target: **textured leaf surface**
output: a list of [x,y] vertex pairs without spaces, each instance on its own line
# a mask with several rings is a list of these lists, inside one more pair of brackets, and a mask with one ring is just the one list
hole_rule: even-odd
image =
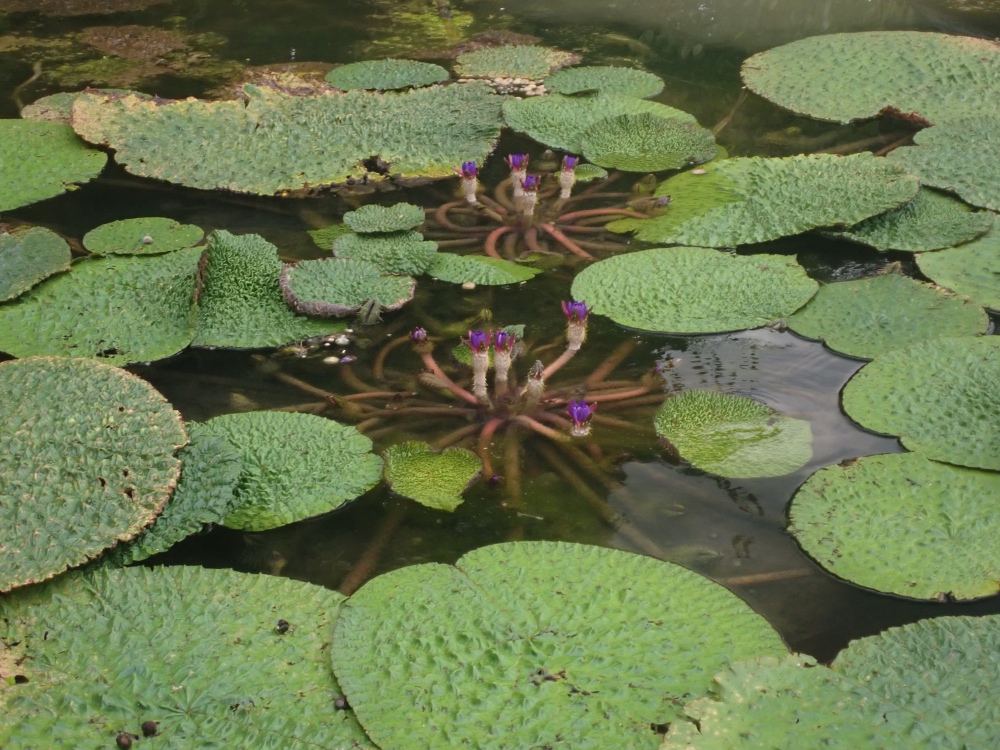
[[0,234],[0,302],[14,298],[27,291],[41,281],[57,273],[69,270],[72,256],[69,246],[59,235],[45,228],[35,227],[26,231],[9,234]]
[[225,526],[250,531],[260,531],[281,526],[333,510],[364,493],[381,480],[382,459],[371,452],[372,442],[353,427],[308,414],[276,412],[247,412],[216,417],[205,423],[206,433],[227,440],[243,454],[243,468],[237,485],[235,508],[225,520]]
[[[43,120],[67,125],[71,125],[71,117],[72,107],[79,96],[94,91],[89,89],[85,91],[62,92],[42,97],[30,104],[23,107],[20,112],[20,118],[31,120]],[[111,89],[104,88],[96,90],[102,93],[130,93],[145,98],[152,98],[148,95],[122,89]]]
[[345,213],[343,219],[344,223],[352,230],[359,233],[376,233],[393,232],[411,229],[423,223],[425,218],[425,213],[422,207],[403,202],[389,206],[382,206],[374,204],[368,204],[356,210]]
[[583,270],[573,281],[572,294],[575,299],[586,301],[596,313],[606,315],[620,324],[642,330],[681,333],[710,333],[760,327],[789,315],[807,302],[819,287],[791,257],[772,255],[737,256],[702,248],[676,247],[645,250],[602,260]]
[[140,254],[159,254],[193,246],[203,238],[204,232],[200,227],[180,223],[172,219],[160,217],[147,217],[117,221],[102,225],[87,233],[83,238],[84,247],[92,253],[100,255],[115,254],[135,255]]
[[993,595],[1000,589],[1000,553],[995,542],[1000,533],[1000,516],[995,512],[1000,491],[1000,473],[962,468],[932,461],[916,453],[865,456],[847,466],[828,466],[810,477],[794,497],[790,510],[791,530],[805,551],[830,572],[855,584],[880,591],[921,599],[943,598],[948,593],[958,600]]
[[938,284],[994,310],[1000,310],[1000,231],[993,229],[980,239],[958,247],[933,253],[923,254],[917,257],[917,263],[922,273]]
[[585,131],[581,141],[584,156],[600,166],[638,172],[653,172],[680,168],[686,165],[707,161],[715,156],[716,148],[713,134],[695,123],[661,118],[648,112],[636,115],[621,115],[601,119]]
[[904,446],[930,458],[964,466],[1000,470],[1000,392],[1000,336],[988,337],[939,339],[890,352],[877,358],[863,368],[849,381],[842,394],[842,406],[849,416],[865,428],[881,433],[899,435]]
[[181,465],[173,453],[188,440],[180,416],[148,383],[120,369],[86,359],[38,357],[0,363],[0,487],[0,592],[49,578],[69,567],[81,564],[118,541],[133,538],[159,514],[176,485]]
[[18,357],[39,354],[95,357],[113,365],[164,359],[189,346],[194,335],[197,312],[194,299],[201,248],[192,248],[165,255],[146,257],[116,257],[85,259],[73,264],[70,271],[47,280],[22,297],[0,307],[0,349]]
[[88,148],[67,125],[51,122],[11,119],[0,120],[0,211],[7,211],[55,196],[73,188],[74,184],[89,181],[101,172],[108,158],[103,152]]
[[376,235],[347,234],[336,239],[333,244],[333,254],[339,258],[347,258],[366,261],[375,265],[384,273],[410,275],[419,275],[425,273],[437,256],[437,243],[423,240],[421,233],[402,231]]
[[870,359],[888,351],[942,336],[972,336],[985,333],[989,326],[989,317],[978,304],[900,274],[890,273],[870,278],[840,282],[824,285],[810,302],[787,320],[788,326],[802,336],[824,340],[831,349],[852,356]]
[[279,282],[282,266],[275,247],[258,235],[233,235],[223,230],[216,230],[209,238],[203,291],[201,296],[195,345],[241,348],[275,347],[289,342],[343,330],[344,325],[339,322],[309,318],[295,314],[284,302]]
[[681,457],[697,468],[726,477],[769,477],[790,474],[804,466],[812,457],[812,434],[809,422],[780,415],[768,406],[750,398],[725,393],[699,390],[689,390],[665,401],[655,417],[654,423],[657,433],[675,447]]
[[[73,748],[114,748],[117,735],[123,731],[140,735],[143,721],[159,722],[156,739],[141,740],[139,745],[171,750],[239,748],[272,748],[350,750],[372,747],[349,711],[333,711],[333,701],[340,693],[327,662],[331,622],[343,597],[324,588],[287,579],[191,567],[104,569],[85,575],[69,574],[39,589],[26,590],[0,600],[0,638],[20,641],[29,657],[22,668],[29,682],[11,687],[0,726],[0,742],[7,750],[28,750],[52,746],[53,741]],[[284,636],[275,630],[279,618],[291,624]]]
[[821,227],[855,224],[908,202],[917,194],[919,182],[902,167],[865,153],[843,157],[825,154],[779,158],[750,157],[722,160],[701,176],[687,172],[671,177],[659,186],[655,195],[672,197],[669,211],[652,219],[624,219],[610,223],[607,228],[619,232],[634,231],[642,240],[714,247],[728,247],[771,240]]
[[820,119],[841,122],[870,118],[888,110],[934,123],[966,114],[994,111],[1000,92],[1000,45],[989,40],[922,32],[890,31],[834,34],[803,39],[754,55],[744,62],[742,72],[744,82],[752,91],[790,110]]
[[385,480],[392,490],[428,507],[440,510],[452,511],[462,503],[461,495],[482,472],[482,461],[473,451],[457,448],[449,448],[439,452],[435,451],[426,443],[412,441],[392,446],[383,453]]
[[342,608],[334,639],[333,667],[364,728],[380,747],[406,749],[469,746],[484,748],[657,748],[659,737],[651,726],[676,719],[681,701],[706,693],[712,674],[728,662],[758,654],[780,655],[786,651],[766,621],[722,587],[681,567],[620,551],[562,543],[526,542],[495,545],[468,553],[452,567],[438,564],[411,566],[381,576],[364,585]]
[[592,181],[596,179],[604,179],[608,177],[608,172],[604,169],[596,165],[586,163],[582,163],[577,165],[574,171],[576,178],[578,184]]
[[284,266],[280,279],[284,299],[292,308],[301,313],[326,317],[347,315],[358,311],[367,300],[377,300],[381,310],[397,310],[412,299],[417,282],[409,276],[384,275],[378,266],[363,260],[326,258],[301,261],[297,264]]
[[541,270],[497,258],[474,256],[462,256],[449,253],[438,253],[427,272],[436,279],[458,284],[470,282],[480,285],[503,285],[523,282],[533,278]]
[[610,93],[642,98],[654,96],[663,90],[663,81],[659,77],[642,70],[613,66],[585,66],[564,69],[554,73],[545,79],[544,86],[549,93],[569,95],[590,92]]
[[426,86],[448,80],[451,76],[446,69],[438,65],[419,61],[394,59],[362,61],[341,66],[330,71],[325,77],[327,82],[333,87],[344,90],[359,89],[382,90],[391,90]]
[[515,77],[534,79],[542,78],[562,67],[573,64],[579,59],[577,55],[555,49],[531,45],[504,45],[495,47],[489,47],[465,53],[458,56],[455,70],[458,75],[466,77],[489,78]]

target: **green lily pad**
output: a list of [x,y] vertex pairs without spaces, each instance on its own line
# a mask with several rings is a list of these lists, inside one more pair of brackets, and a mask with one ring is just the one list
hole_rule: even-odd
[[690,122],[666,119],[649,113],[635,115],[620,115],[600,120],[585,131],[581,141],[584,157],[600,166],[635,172],[653,172],[673,169],[710,160],[717,153],[714,137],[710,131]]
[[55,274],[69,270],[72,256],[69,246],[63,238],[50,230],[38,226],[25,231],[12,234],[0,234],[0,302],[12,299],[24,293],[43,280]]
[[659,436],[669,442],[682,458],[697,468],[720,476],[745,478],[783,476],[801,469],[812,457],[812,434],[809,422],[781,415],[766,405],[750,398],[725,393],[700,390],[689,390],[665,401],[655,417],[654,426]]
[[204,424],[206,433],[227,440],[243,454],[243,467],[235,492],[235,507],[223,522],[226,526],[247,531],[261,531],[281,526],[334,510],[371,489],[381,479],[382,459],[371,452],[372,442],[353,427],[308,414],[277,412],[249,412],[218,416]]
[[917,179],[898,166],[867,153],[843,157],[825,154],[779,158],[750,157],[722,160],[705,174],[681,173],[662,182],[654,194],[673,198],[669,210],[651,219],[622,219],[607,225],[610,230],[618,232],[635,231],[638,239],[712,247],[727,247],[767,241],[821,227],[840,225],[852,226],[867,218],[898,207],[914,198],[919,188]]
[[376,235],[347,234],[336,239],[333,244],[333,252],[336,257],[366,261],[375,265],[384,273],[408,275],[419,275],[425,273],[437,256],[437,242],[425,241],[420,233],[403,231]]
[[124,364],[162,359],[174,355],[188,346],[194,336],[197,313],[195,298],[201,248],[191,248],[164,255],[145,257],[116,257],[84,259],[74,264],[69,272],[50,278],[16,300],[0,306],[0,350],[18,357],[33,355],[92,356],[110,364]]
[[96,177],[103,169],[107,160],[106,154],[86,146],[69,126],[51,122],[11,119],[0,120],[0,211],[7,211],[58,195]]
[[[22,119],[54,122],[70,126],[72,117],[72,106],[80,96],[93,90],[85,91],[61,92],[43,97],[22,108],[20,114]],[[103,88],[96,90],[102,93],[108,93],[132,94],[145,98],[153,98],[146,94],[123,89],[113,89]]]
[[326,251],[330,251],[335,240],[343,236],[352,234],[352,231],[343,222],[319,229],[307,231],[308,233],[318,247]]
[[343,218],[344,224],[356,233],[377,233],[394,232],[411,229],[425,222],[425,213],[422,207],[407,203],[398,203],[388,207],[372,204],[365,205],[356,210],[345,213]]
[[531,45],[505,45],[474,50],[458,56],[455,69],[458,76],[490,79],[501,78],[517,78],[540,79],[565,66],[575,64],[580,58],[575,54],[555,49]]
[[995,511],[1000,492],[1000,473],[962,468],[932,461],[916,453],[866,456],[845,466],[828,466],[810,477],[794,496],[790,511],[791,531],[806,552],[828,571],[855,584],[887,593],[920,599],[939,599],[949,595],[959,600],[993,595],[1000,590],[1000,553],[995,542],[1000,532],[1000,518]]
[[642,330],[678,333],[711,333],[760,327],[787,316],[808,302],[819,286],[792,257],[771,255],[738,256],[703,248],[675,247],[651,249],[608,258],[585,268],[573,281],[572,296],[592,306],[593,311],[626,326]]
[[544,80],[545,89],[550,93],[567,95],[596,92],[617,94],[641,98],[654,96],[663,90],[664,83],[659,77],[642,70],[613,66],[585,66],[565,69],[556,72]]
[[888,351],[901,348],[933,338],[947,336],[970,336],[985,333],[990,325],[989,317],[981,307],[970,301],[900,274],[891,273],[870,278],[840,282],[824,285],[810,302],[787,320],[788,326],[797,333],[810,338],[824,340],[832,350],[851,356],[870,359]]
[[[322,587],[282,578],[183,566],[123,569],[104,568],[87,575],[70,574],[48,584],[0,598],[0,637],[27,657],[19,669],[28,681],[5,689],[4,721],[0,725],[0,743],[8,750],[27,750],[51,745],[55,737],[69,748],[114,748],[120,732],[141,736],[144,722],[157,722],[157,736],[137,743],[159,748],[317,748],[368,750],[373,749],[350,711],[334,711],[333,704],[340,691],[327,662],[330,626],[343,596]],[[279,619],[290,624],[285,633],[276,629]]]
[[412,277],[384,275],[379,267],[366,261],[335,258],[316,259],[283,266],[279,282],[286,302],[297,312],[324,317],[340,317],[357,312],[369,300],[377,300],[381,311],[397,310],[413,298],[417,282]]
[[384,452],[384,475],[386,482],[393,491],[433,509],[453,512],[463,501],[461,495],[479,476],[483,469],[481,459],[471,451],[458,448],[448,448],[439,452],[422,442],[411,441],[392,446]]
[[380,60],[366,60],[341,66],[333,69],[324,78],[333,87],[344,90],[360,89],[379,90],[392,90],[427,86],[448,80],[450,76],[449,71],[439,65],[411,60],[384,59]]
[[588,129],[603,119],[620,115],[649,113],[662,118],[677,121],[694,123],[696,119],[692,115],[665,105],[630,96],[615,94],[602,94],[572,97],[556,94],[522,99],[508,97],[503,106],[503,114],[506,124],[513,129],[526,134],[535,140],[548,146],[576,153],[583,152],[582,138]]
[[438,253],[426,273],[439,280],[460,284],[469,282],[479,285],[504,285],[518,283],[529,280],[539,273],[538,269],[504,260],[481,256],[464,256],[448,253]]
[[936,283],[957,293],[969,297],[985,307],[1000,311],[1000,265],[997,260],[1000,256],[1000,230],[993,229],[980,239],[955,248],[917,256],[917,263],[922,273]]
[[180,416],[151,385],[126,371],[90,360],[40,357],[11,361],[0,364],[0,489],[0,592],[50,578],[68,568],[83,563],[120,540],[129,540],[151,523],[161,511],[177,484],[181,464],[173,454],[188,441]]
[[1000,382],[1000,336],[936,339],[882,355],[864,367],[849,381],[842,394],[842,406],[849,416],[863,427],[879,433],[899,435],[904,446],[929,458],[969,467],[1000,470],[1000,400],[996,396],[996,384]]
[[203,291],[201,295],[196,335],[193,342],[195,346],[246,348],[276,347],[289,342],[340,331],[345,327],[343,323],[297,315],[285,304],[279,282],[282,266],[275,247],[258,235],[234,235],[218,229],[209,236]]
[[337,623],[332,654],[335,673],[368,735],[380,746],[401,750],[467,746],[481,748],[657,748],[660,738],[655,727],[676,719],[682,701],[708,692],[711,675],[726,663],[758,654],[781,655],[786,651],[770,626],[734,595],[703,577],[675,565],[621,551],[556,542],[520,542],[494,545],[469,552],[453,566],[426,564],[396,570],[368,582],[344,604]]
[[84,247],[93,254],[102,255],[136,255],[159,254],[193,246],[202,240],[204,232],[199,226],[182,224],[172,219],[160,217],[149,217],[117,221],[102,225],[87,233],[83,238]]
[[891,113],[926,123],[936,123],[964,115],[994,111],[1000,92],[1000,45],[990,40],[933,33],[905,31],[880,31],[823,35],[800,40],[752,56],[742,64],[743,81],[752,91],[794,112],[819,119],[845,123]]

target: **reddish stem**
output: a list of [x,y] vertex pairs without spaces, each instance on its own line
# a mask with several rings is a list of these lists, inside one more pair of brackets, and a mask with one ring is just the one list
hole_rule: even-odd
[[372,399],[392,399],[403,398],[417,395],[412,392],[380,391],[363,393],[353,394],[346,396],[338,397],[343,401],[354,401]]
[[384,367],[388,354],[394,349],[410,341],[409,336],[401,336],[385,344],[379,352],[373,365],[373,374],[376,379],[380,381],[385,380],[384,371]]
[[560,369],[576,355],[579,350],[577,349],[566,349],[561,355],[544,369],[543,374],[543,378],[547,380],[553,374]]
[[623,342],[584,380],[584,384],[589,387],[592,387],[603,380],[620,365],[623,360],[629,355],[636,345],[636,340],[630,338]]
[[593,259],[593,256],[588,253],[559,230],[551,224],[544,223],[539,225],[540,228],[551,236],[571,252],[581,257],[588,259]]
[[562,223],[584,218],[600,216],[626,216],[635,218],[646,219],[650,218],[648,215],[627,209],[607,208],[599,208],[597,209],[590,209],[567,213],[557,217],[556,222]]
[[446,434],[436,441],[434,446],[438,451],[457,443],[466,437],[473,434],[481,429],[481,425],[478,423],[464,426]]
[[531,252],[539,254],[544,254],[544,252],[538,243],[538,228],[534,226],[527,228],[524,234],[525,242]]
[[487,236],[484,247],[487,255],[494,258],[501,259],[496,249],[496,245],[499,238],[504,234],[508,232],[513,231],[513,227],[509,226],[502,226],[495,229]]
[[519,415],[513,418],[518,422],[528,427],[534,431],[554,441],[563,441],[569,437],[542,424],[536,420],[525,415]]
[[485,195],[481,194],[477,197],[479,201],[490,208],[502,217],[507,215],[508,209],[503,205],[497,201]]
[[471,393],[456,384],[443,372],[434,359],[430,352],[422,352],[421,357],[426,369],[440,379],[446,388],[460,398],[478,407],[479,403],[478,399]]
[[494,471],[489,457],[488,450],[493,438],[495,432],[505,420],[495,417],[488,420],[483,427],[478,440],[476,451],[482,461],[483,467],[483,475],[488,479],[494,475]]
[[460,207],[465,205],[465,201],[454,201],[444,204],[437,209],[435,213],[435,218],[438,223],[453,232],[466,233],[482,233],[489,230],[485,227],[463,227],[452,222],[448,217],[448,213],[451,209]]

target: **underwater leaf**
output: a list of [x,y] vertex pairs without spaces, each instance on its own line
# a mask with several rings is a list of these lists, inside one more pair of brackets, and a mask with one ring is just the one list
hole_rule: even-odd
[[540,79],[567,65],[572,65],[579,61],[578,55],[560,50],[532,45],[504,45],[492,47],[487,47],[458,55],[455,70],[459,76],[466,77],[494,79],[499,78],[517,78]]
[[395,570],[367,582],[341,608],[332,648],[334,671],[363,727],[378,746],[400,750],[469,746],[487,750],[504,748],[655,749],[661,740],[656,728],[677,718],[683,701],[708,692],[712,674],[732,661],[756,655],[783,655],[786,651],[770,625],[726,589],[682,567],[622,551],[557,542],[516,542],[483,547],[465,555],[453,566],[426,563]]
[[326,75],[325,80],[333,87],[344,90],[360,89],[379,90],[392,90],[427,86],[448,80],[450,76],[449,71],[439,65],[418,61],[394,59],[368,60],[343,65],[333,69]]
[[970,301],[898,273],[890,273],[870,278],[838,282],[824,285],[808,304],[787,319],[788,326],[802,336],[822,340],[833,350],[851,356],[870,359],[888,351],[942,336],[970,336],[985,333],[989,326],[989,317],[981,307]]
[[57,273],[69,270],[72,254],[66,241],[56,233],[42,227],[35,227],[22,231],[11,234],[0,234],[0,302],[12,299],[24,293],[43,280]]
[[[87,574],[71,573],[49,583],[0,598],[0,640],[19,643],[27,658],[19,670],[27,678],[23,685],[0,687],[6,694],[0,741],[5,750],[34,750],[57,742],[73,748],[122,748],[116,739],[121,732],[141,737],[144,722],[157,722],[155,738],[133,740],[133,744],[171,750],[198,748],[254,748],[368,750],[373,748],[350,711],[334,711],[334,701],[341,693],[328,664],[330,629],[343,596],[328,589],[290,579],[189,566],[114,569],[106,567]],[[279,620],[289,623],[285,631],[278,627]]]
[[249,412],[217,416],[204,424],[205,433],[226,439],[243,454],[243,468],[237,485],[235,506],[224,522],[226,526],[247,531],[261,531],[281,526],[334,510],[371,489],[381,479],[382,459],[371,452],[372,442],[354,427],[309,414],[278,412]]
[[868,153],[846,156],[822,154],[781,158],[748,157],[723,160],[708,169],[706,174],[681,173],[666,180],[656,190],[656,196],[671,196],[670,209],[661,215],[650,219],[625,219],[612,222],[606,226],[616,232],[634,231],[640,240],[712,247],[728,247],[771,240],[821,227],[844,225],[852,226],[865,219],[895,208],[909,201],[918,193],[919,181],[900,167]]
[[356,210],[345,213],[343,219],[344,224],[356,233],[377,233],[394,232],[411,229],[424,223],[425,213],[422,207],[403,202],[388,206],[382,206],[374,204],[368,204]]
[[335,240],[343,236],[352,234],[351,229],[342,223],[337,223],[324,228],[307,231],[308,233],[318,247],[328,252],[330,251]]
[[980,239],[957,247],[933,253],[927,253],[917,256],[917,263],[922,273],[937,284],[974,300],[985,307],[1000,311],[1000,242],[1000,230],[994,228]]
[[417,282],[409,276],[384,275],[379,267],[367,261],[336,258],[325,258],[316,260],[306,260],[283,267],[279,282],[286,302],[296,311],[304,314],[326,317],[342,317],[359,311],[368,300],[376,300],[381,311],[397,310],[413,298]]
[[18,299],[0,306],[0,350],[19,357],[37,354],[95,357],[109,364],[124,364],[157,360],[172,356],[188,346],[194,337],[197,314],[195,299],[201,248],[192,248],[155,256],[128,256],[85,259],[73,264],[69,271],[48,279]]
[[1000,470],[1000,401],[997,397],[997,385],[1000,381],[1000,336],[935,339],[881,355],[861,369],[848,383],[842,392],[842,406],[848,415],[864,428],[884,434],[899,435],[904,446],[929,458],[969,467]]
[[526,281],[538,274],[541,270],[500,259],[482,256],[462,256],[450,253],[438,253],[427,272],[431,276],[439,280],[460,284],[470,282],[480,285],[505,285]]
[[422,442],[411,441],[391,446],[383,453],[385,481],[393,491],[433,509],[452,511],[462,503],[461,495],[479,476],[483,468],[480,458],[471,451],[459,448],[448,448],[439,452]]
[[89,181],[101,172],[107,160],[106,154],[86,146],[68,125],[50,122],[13,119],[2,119],[0,123],[0,211],[7,211],[52,197],[75,188],[74,184]]
[[102,255],[118,254],[132,255],[159,254],[193,246],[202,240],[204,233],[202,229],[194,225],[182,224],[172,219],[160,217],[145,217],[112,222],[100,226],[87,233],[83,238],[83,246],[93,254]]
[[604,179],[608,177],[608,171],[594,164],[584,163],[579,163],[576,167],[574,171],[576,179],[576,183],[583,183],[590,182],[596,179]]
[[361,235],[352,233],[337,238],[333,244],[333,252],[336,257],[366,261],[375,265],[384,273],[408,275],[420,275],[427,271],[437,256],[437,242],[425,241],[420,233],[401,231],[382,234]]
[[636,172],[656,172],[708,161],[715,156],[716,148],[713,134],[695,123],[659,117],[650,113],[620,115],[599,120],[584,132],[581,142],[583,154],[589,160],[604,167]]
[[940,122],[968,114],[994,112],[1000,92],[1000,45],[990,40],[913,31],[877,31],[833,34],[805,38],[755,55],[743,62],[742,75],[746,87],[784,108],[819,119],[845,123],[889,113],[924,124]]
[[668,441],[683,459],[699,469],[722,476],[744,478],[781,476],[795,472],[812,458],[812,434],[809,422],[781,415],[766,405],[750,398],[726,393],[700,390],[688,390],[665,401],[655,417],[654,424],[658,435]]
[[738,256],[704,248],[674,247],[645,250],[607,258],[584,269],[572,282],[573,299],[586,301],[595,313],[606,315],[620,324],[641,330],[677,333],[711,333],[760,327],[787,316],[809,301],[819,287],[791,257],[774,255]]
[[87,359],[35,357],[0,363],[0,498],[0,592],[43,580],[90,559],[120,540],[130,540],[157,517],[176,486],[181,466],[174,453],[188,441],[180,416],[150,384],[121,369]]
[[258,235],[234,235],[218,229],[209,236],[203,291],[201,295],[196,335],[192,345],[240,348],[276,347],[289,342],[340,331],[345,327],[343,323],[296,315],[285,303],[279,281],[282,266],[275,247]]
[[995,512],[1000,492],[1000,473],[957,467],[929,460],[918,453],[865,456],[849,464],[825,467],[810,477],[794,496],[790,509],[790,531],[810,556],[831,573],[854,584],[879,591],[919,599],[969,599],[996,594],[1000,588],[1000,552],[995,541],[1000,535],[1000,516]]
[[609,93],[642,98],[654,96],[663,90],[664,83],[659,77],[642,70],[613,66],[585,66],[565,69],[556,72],[545,79],[544,84],[548,93],[569,95],[590,92]]

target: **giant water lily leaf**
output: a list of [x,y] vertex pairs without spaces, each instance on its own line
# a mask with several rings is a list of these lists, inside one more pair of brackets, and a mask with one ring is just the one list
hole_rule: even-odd
[[572,97],[556,94],[523,99],[508,98],[503,105],[503,115],[507,125],[513,129],[524,133],[542,144],[581,154],[583,134],[592,126],[603,119],[620,115],[649,113],[666,119],[695,123],[694,117],[687,113],[662,104],[624,95],[614,94],[603,94]]
[[654,422],[657,433],[677,451],[679,456],[697,468],[726,477],[769,477],[790,474],[804,466],[812,457],[812,434],[809,422],[780,415],[768,406],[750,398],[724,393],[691,389],[667,400],[657,413]]
[[420,233],[401,231],[382,234],[359,235],[351,233],[336,238],[333,243],[333,252],[336,257],[360,260],[372,263],[384,273],[410,275],[419,275],[425,273],[437,256],[437,243],[424,240]]
[[248,531],[260,531],[278,527],[333,510],[371,489],[381,478],[382,459],[371,452],[371,441],[351,426],[345,426],[331,420],[306,414],[275,412],[249,412],[215,417],[204,424],[207,434],[223,438],[239,449],[243,457],[243,467],[235,492],[235,507],[223,523],[227,526]]
[[663,90],[663,81],[657,76],[642,70],[613,66],[585,66],[564,69],[556,72],[545,79],[544,86],[549,93],[569,95],[594,92],[617,94],[641,98],[654,96]]
[[50,278],[19,299],[0,306],[0,349],[18,357],[40,354],[95,357],[113,365],[164,359],[189,346],[194,335],[197,313],[195,302],[198,267],[203,252],[198,247],[163,255],[147,257],[118,257],[85,259],[74,264],[69,272]]
[[345,326],[341,323],[297,315],[285,304],[279,282],[282,266],[275,247],[258,235],[233,235],[223,230],[216,230],[209,238],[204,282],[194,345],[241,348],[276,347],[288,342],[339,331]]
[[[21,119],[41,120],[70,125],[72,108],[77,98],[86,93],[93,93],[92,88],[84,91],[62,92],[45,96],[22,108],[20,112]],[[110,93],[133,94],[145,98],[153,98],[148,95],[123,89],[105,89],[97,89],[102,93]]]
[[647,112],[635,115],[628,114],[604,118],[587,129],[581,139],[582,151],[585,157],[599,166],[635,172],[653,172],[679,168],[688,165],[707,161],[715,156],[716,148],[713,134],[695,123],[663,118]]
[[49,122],[12,119],[0,120],[0,211],[7,211],[55,196],[73,188],[74,184],[89,181],[101,172],[108,158],[103,152],[88,148],[67,125]]
[[886,353],[865,366],[849,381],[842,394],[842,406],[849,416],[863,427],[880,433],[899,435],[904,446],[933,459],[971,467],[1000,470],[1000,400],[997,396],[997,385],[1000,381],[1000,336],[938,339]]
[[[70,748],[114,748],[120,732],[141,736],[144,722],[158,722],[156,737],[138,743],[166,750],[189,748],[266,748],[353,750],[372,747],[350,711],[334,711],[333,702],[340,692],[327,661],[331,622],[343,597],[322,587],[282,578],[183,566],[121,569],[104,568],[87,575],[70,574],[48,584],[0,599],[0,639],[16,646],[26,658],[19,670],[27,682],[1,688],[6,694],[0,741],[6,750],[27,750],[51,745],[54,739]],[[276,628],[280,619],[288,623],[287,630]]]
[[1000,93],[1000,46],[993,41],[934,33],[890,31],[834,34],[807,38],[757,54],[744,61],[742,72],[744,83],[754,92],[790,110],[819,119],[845,123],[889,112],[923,122],[935,123],[966,114],[993,112]]
[[330,71],[325,78],[330,85],[338,89],[349,90],[353,89],[392,90],[427,86],[448,80],[451,76],[446,69],[438,65],[419,61],[394,59],[362,61],[341,66]]
[[816,292],[818,285],[792,257],[772,255],[736,256],[705,248],[675,247],[646,250],[613,257],[595,263],[576,276],[572,286],[573,298],[587,302],[597,314],[606,315],[622,325],[643,330],[679,333],[710,333],[760,327],[789,315],[807,302]]
[[938,284],[959,294],[967,296],[984,306],[996,310],[1000,310],[1000,247],[1000,230],[994,229],[980,239],[955,248],[917,256],[917,263],[922,273]]
[[366,261],[336,258],[314,259],[283,267],[280,278],[280,284],[285,301],[298,312],[325,317],[343,316],[356,312],[369,300],[376,300],[381,310],[397,310],[412,299],[417,282],[409,276],[384,275],[379,267]]
[[102,225],[88,232],[83,238],[84,247],[93,254],[104,255],[120,255],[159,254],[193,246],[203,238],[204,232],[200,227],[180,223],[172,219],[161,217],[146,217],[117,221]]
[[438,253],[428,269],[428,274],[437,279],[453,283],[473,283],[479,285],[504,285],[518,283],[531,279],[541,271],[538,269],[500,259],[480,256],[462,256],[450,253]]
[[794,497],[790,510],[791,530],[805,551],[830,572],[857,585],[903,596],[926,599],[945,598],[968,599],[995,594],[1000,588],[1000,553],[995,542],[1000,533],[1000,516],[995,512],[1000,491],[1000,473],[957,467],[933,461],[915,453],[866,456],[845,466],[828,466],[810,477]]
[[487,47],[458,55],[455,71],[459,76],[491,79],[500,78],[520,78],[537,79],[542,78],[567,65],[572,65],[580,59],[575,54],[555,49],[531,45],[504,45],[495,47]]
[[923,184],[953,192],[972,205],[1000,211],[1000,115],[991,113],[941,123],[917,133],[913,140],[916,145],[895,149],[888,158],[919,178]]
[[0,363],[0,489],[0,592],[52,577],[67,568],[82,563],[119,541],[133,538],[159,514],[177,483],[181,465],[174,454],[188,440],[180,416],[148,383],[120,369],[91,360],[39,357]]
[[0,302],[14,298],[24,293],[41,281],[57,273],[69,270],[72,256],[69,246],[59,235],[45,228],[37,227],[13,234],[0,234]]
[[824,285],[810,302],[787,320],[788,327],[806,337],[824,340],[831,349],[852,356],[870,359],[888,351],[942,336],[970,336],[985,333],[989,326],[989,317],[978,304],[895,272],[871,278],[840,282]]
[[381,206],[373,204],[368,204],[356,210],[345,213],[343,221],[352,231],[360,233],[379,233],[394,232],[411,229],[418,226],[424,222],[425,214],[424,209],[419,206],[407,203],[398,203],[391,206]]
[[642,240],[714,247],[726,247],[767,241],[821,227],[856,224],[867,218],[898,207],[914,198],[919,188],[917,179],[898,166],[867,153],[843,157],[826,154],[772,158],[757,157],[728,159],[718,162],[704,174],[683,173],[670,178],[657,187],[656,196],[671,196],[672,202],[669,211],[652,219],[624,219],[610,223],[607,228],[618,232],[635,231]]
[[484,161],[499,135],[501,98],[482,82],[382,94],[361,91],[315,96],[294,96],[248,86],[249,100],[206,102],[191,99],[173,102],[144,101],[136,97],[82,96],[74,106],[74,127],[86,140],[115,148],[117,161],[132,173],[204,189],[226,189],[263,195],[345,182],[349,178],[382,179],[378,174],[367,172],[362,162],[377,157],[390,165],[393,174],[434,178],[452,175],[453,166],[464,161]]
[[707,692],[712,674],[728,662],[758,654],[779,655],[786,651],[767,622],[724,588],[679,566],[615,550],[552,542],[521,542],[490,546],[465,554],[454,567],[437,564],[410,566],[375,578],[356,592],[340,610],[332,651],[334,670],[366,732],[380,746],[399,750],[467,746],[486,749],[520,747],[656,749],[660,741],[655,726],[675,720],[682,701]]
[[435,451],[426,443],[412,441],[392,446],[384,452],[384,475],[387,483],[393,491],[433,509],[452,511],[462,503],[461,495],[482,472],[482,462],[476,454],[468,450],[457,448],[449,448],[439,452]]

